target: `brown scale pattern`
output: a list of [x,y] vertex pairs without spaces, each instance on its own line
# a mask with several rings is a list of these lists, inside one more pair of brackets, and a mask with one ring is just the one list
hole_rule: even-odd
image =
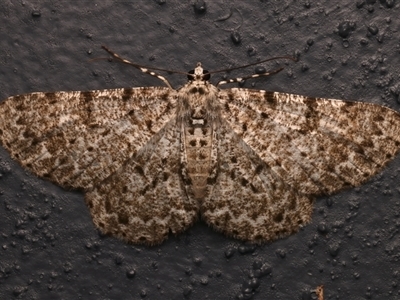
[[176,122],[173,118],[169,123],[150,139],[148,143],[139,152],[124,163],[117,171],[86,194],[86,201],[91,211],[95,224],[105,233],[114,235],[132,243],[158,244],[167,238],[169,233],[176,234],[184,230],[198,218],[198,202],[188,197],[180,176],[180,126],[176,126]]
[[290,94],[233,88],[220,90],[205,80],[193,77],[181,90],[158,87],[118,89],[81,92],[33,93],[9,98],[0,104],[0,141],[15,160],[34,173],[65,187],[82,189],[95,224],[102,232],[117,236],[131,243],[158,244],[167,238],[170,232],[176,234],[186,229],[201,215],[205,221],[216,229],[238,239],[260,243],[289,235],[310,221],[314,196],[334,193],[346,187],[359,185],[381,170],[398,152],[400,147],[400,115],[393,110],[373,104],[314,98]]
[[[92,188],[94,184],[106,178],[120,167],[122,163],[133,155],[149,141],[151,137],[163,127],[175,115],[175,99],[168,88],[133,88],[84,92],[35,93],[11,97],[5,100],[0,107],[0,120],[1,140],[4,147],[10,151],[12,157],[36,174],[47,178],[65,187],[88,189]],[[149,126],[148,121],[153,121]]]
[[312,198],[307,197],[296,190],[268,166],[232,129],[226,120],[217,129],[218,147],[219,151],[216,182],[210,188],[210,194],[202,203],[201,212],[204,219],[216,229],[236,238],[260,243],[288,235],[298,230],[300,226],[309,222],[312,211]]
[[389,161],[398,153],[400,146],[400,116],[397,112],[385,107],[367,103],[318,98],[311,98],[299,95],[239,89],[221,90],[220,97],[223,107],[222,116],[243,140],[248,145],[283,179],[303,194],[308,195],[330,194],[348,186],[357,186],[381,170],[385,164]]

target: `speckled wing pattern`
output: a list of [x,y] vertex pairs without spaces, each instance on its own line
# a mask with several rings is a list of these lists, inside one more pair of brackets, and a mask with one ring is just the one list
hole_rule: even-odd
[[115,89],[84,92],[76,92],[34,93],[11,97],[0,104],[0,131],[2,145],[10,152],[12,157],[38,176],[47,178],[66,188],[77,188],[88,190],[112,174],[129,158],[148,142],[152,136],[160,130],[175,114],[175,99],[170,94],[170,90],[166,88],[134,88],[130,89]]
[[198,218],[198,204],[194,199],[187,196],[180,177],[180,139],[181,127],[176,124],[176,119],[171,119],[159,132],[154,135],[140,151],[129,159],[114,173],[86,194],[86,201],[91,211],[95,224],[105,233],[111,234],[133,243],[158,244],[167,238],[170,232],[176,234],[184,230]]
[[250,146],[265,163],[281,178],[300,193],[306,195],[330,194],[348,186],[357,186],[381,170],[383,166],[397,154],[400,148],[400,115],[395,111],[385,107],[368,103],[309,97],[285,93],[261,91],[255,91],[243,89],[222,90],[219,97],[221,104],[226,108],[221,111],[223,117],[246,144]]
[[219,151],[217,176],[210,189],[209,197],[205,199],[202,205],[202,217],[216,229],[236,238],[256,242],[261,242],[286,236],[298,230],[300,226],[309,222],[312,211],[312,200],[305,195],[300,193],[275,171],[271,165],[266,164],[256,152],[247,145],[225,120],[217,130],[219,144],[218,147]]
[[202,213],[204,218],[217,229],[235,237],[245,240],[260,241],[271,240],[291,234],[310,221],[312,210],[312,201],[316,195],[331,194],[346,187],[359,185],[381,170],[385,164],[397,154],[400,148],[400,115],[391,109],[375,104],[309,97],[284,93],[232,88],[219,91],[219,98],[221,109],[222,125],[218,129],[219,151],[219,165],[218,176],[212,187],[212,194],[203,202]]
[[33,93],[9,98],[0,104],[0,141],[15,160],[34,173],[67,188],[82,189],[95,224],[103,233],[112,234],[132,243],[151,245],[161,243],[171,233],[178,233],[186,229],[201,215],[205,221],[217,230],[239,239],[259,243],[290,235],[310,221],[314,196],[333,193],[348,186],[357,186],[378,172],[398,153],[400,146],[400,115],[391,109],[372,104],[315,98],[283,93],[233,88],[220,89],[208,82],[199,63],[188,83],[178,90],[159,87],[116,89],[82,92]]

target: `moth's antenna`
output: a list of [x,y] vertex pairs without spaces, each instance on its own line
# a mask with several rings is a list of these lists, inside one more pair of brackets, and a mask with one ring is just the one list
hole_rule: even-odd
[[[174,70],[170,70],[161,68],[145,66],[131,62],[121,57],[117,54],[105,46],[101,47],[115,59],[120,62],[130,65],[140,70],[144,73],[148,74],[161,80],[170,88],[172,89],[171,85],[166,78],[150,70],[153,70],[171,73],[181,74],[189,76],[193,76],[191,73]],[[287,59],[297,61],[297,59],[293,57],[287,56],[280,56],[267,59],[257,62],[241,66],[223,69],[209,72],[207,71],[202,75],[207,75],[224,72],[228,72],[234,70],[244,68],[255,65],[274,60],[283,59]],[[261,74],[256,74],[245,77],[227,80],[223,80],[218,82],[217,86],[228,83],[239,82],[246,79],[253,78],[275,74],[284,69],[280,68],[272,71]]]
[[[240,82],[247,79],[260,77],[263,76],[267,76],[275,74],[283,70],[283,67],[277,69],[259,74],[255,74],[244,77],[242,77],[226,80],[222,80],[218,82],[216,86],[218,87],[220,85],[237,82]],[[258,65],[265,62],[280,59],[288,59],[292,60],[296,62],[297,60],[296,58],[288,56],[283,56],[281,57],[275,57],[263,60],[258,62],[245,65],[241,66],[224,69],[215,71],[208,72],[208,74],[218,73],[223,72],[227,72],[238,69],[244,68],[255,65]]]
[[240,82],[247,79],[260,77],[263,76],[267,76],[272,75],[278,73],[284,69],[283,67],[267,72],[265,72],[261,74],[255,74],[243,77],[219,81],[216,85],[217,87],[224,84],[232,83],[236,82]]
[[149,69],[153,70],[162,71],[170,73],[174,73],[188,75],[188,74],[189,73],[176,70],[172,70],[154,67],[151,67],[137,64],[124,59],[114,52],[105,46],[103,44],[102,48],[117,60],[121,62],[132,66],[141,70],[144,69]]
[[130,65],[140,70],[144,73],[148,74],[159,79],[165,83],[170,89],[173,89],[171,85],[167,79],[163,76],[149,70],[165,71],[164,72],[181,74],[188,75],[190,75],[188,73],[174,70],[170,70],[159,68],[153,67],[149,67],[137,64],[124,59],[117,54],[112,51],[105,46],[102,46],[102,50],[103,49],[107,52],[115,59],[120,62]]
[[279,57],[275,57],[267,59],[257,62],[244,65],[236,67],[229,68],[213,71],[207,72],[210,74],[212,74],[224,72],[229,72],[233,70],[240,69],[252,66],[261,64],[269,61],[281,59],[291,60],[295,62],[299,61],[294,57],[288,56],[277,56]]

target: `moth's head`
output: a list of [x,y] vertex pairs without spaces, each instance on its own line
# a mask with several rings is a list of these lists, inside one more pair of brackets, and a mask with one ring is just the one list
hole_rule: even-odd
[[195,69],[188,72],[188,80],[190,81],[199,80],[204,81],[208,81],[210,78],[210,73],[206,70],[203,69],[200,62],[198,62],[196,67]]

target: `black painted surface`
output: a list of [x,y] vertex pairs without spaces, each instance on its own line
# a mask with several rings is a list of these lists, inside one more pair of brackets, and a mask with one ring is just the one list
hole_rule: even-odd
[[[383,172],[361,187],[318,199],[311,224],[295,235],[263,246],[250,246],[216,233],[201,222],[186,232],[156,247],[133,246],[111,237],[98,235],[80,192],[64,190],[25,171],[0,148],[0,299],[233,299],[316,299],[310,291],[323,283],[326,299],[400,299],[400,190],[398,186],[400,157],[396,158]],[[108,57],[99,47],[104,44],[124,57],[141,64],[188,71],[200,60],[209,71],[249,63],[277,55],[300,55],[299,63],[284,62],[285,70],[273,77],[248,81],[248,87],[308,95],[380,103],[400,111],[399,96],[399,4],[395,1],[325,1],[321,2],[293,1],[143,1],[132,2],[108,1],[0,1],[0,98],[35,91],[84,90],[121,87],[162,85],[159,81],[127,66],[91,58]],[[166,74],[175,88],[184,83],[187,78]],[[250,74],[255,68],[232,72],[231,77]],[[277,68],[272,62],[266,69]]]

